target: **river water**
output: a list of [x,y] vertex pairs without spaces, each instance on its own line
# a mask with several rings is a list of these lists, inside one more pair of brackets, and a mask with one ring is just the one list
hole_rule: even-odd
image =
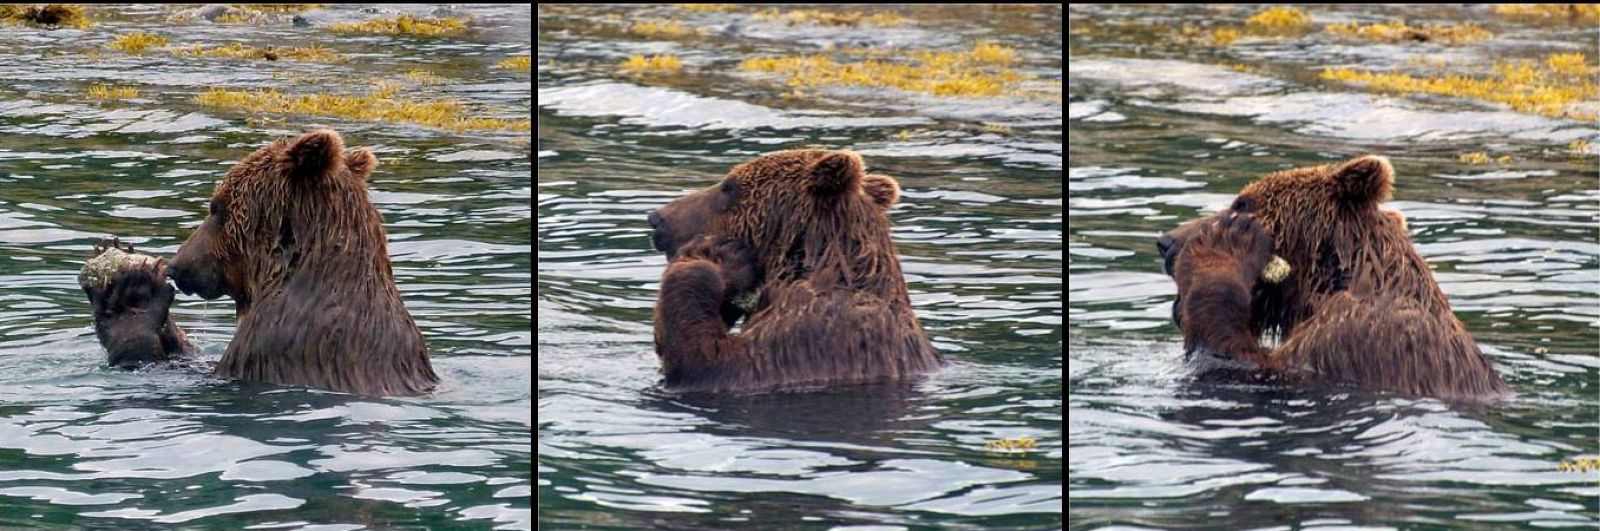
[[[939,98],[834,86],[789,99],[765,77],[737,72],[739,62],[750,57],[818,52],[837,45],[958,50],[980,39],[998,39],[1023,57],[1017,67],[1046,81],[1061,79],[1060,8],[997,10],[981,7],[895,8],[912,23],[890,28],[785,24],[758,19],[753,8],[693,12],[673,7],[541,6],[538,55],[538,467],[539,522],[545,529],[1059,529],[1062,509],[1061,111],[1058,103],[1016,98]],[[852,387],[823,392],[693,400],[663,396],[652,389],[658,379],[650,318],[665,259],[651,248],[646,214],[678,196],[709,185],[734,165],[759,154],[811,144],[856,150],[872,170],[897,177],[905,194],[890,216],[915,311],[952,366],[924,380],[902,384]],[[671,54],[685,63],[681,72],[661,77],[633,77],[615,68],[632,54]],[[636,21],[674,20],[709,33],[687,38],[643,37],[618,30]],[[1034,449],[1011,453],[988,452],[987,442],[1033,438]]]
[[[169,22],[175,7],[137,6],[91,7],[88,29],[47,29],[0,24],[0,368],[0,527],[60,529],[532,529],[531,159],[527,131],[453,131],[422,126],[271,112],[247,113],[195,105],[194,95],[210,88],[296,92],[363,91],[365,85],[424,68],[439,79],[409,90],[417,98],[451,98],[493,114],[526,117],[532,100],[529,73],[494,66],[506,57],[531,54],[530,6],[457,8],[476,19],[471,33],[437,38],[336,34],[317,24]],[[148,253],[170,256],[203,216],[214,185],[233,162],[273,139],[318,127],[336,128],[350,146],[372,146],[382,161],[370,184],[373,200],[385,218],[400,294],[423,331],[443,386],[429,397],[379,399],[213,380],[198,371],[171,369],[125,373],[106,370],[76,273],[101,235],[118,235]],[[322,45],[346,57],[338,63],[183,57],[159,50],[133,56],[104,47],[113,37],[139,31],[165,36],[174,47],[240,42],[256,48]],[[179,295],[172,314],[213,362],[233,334],[233,303]],[[135,88],[139,95],[113,104],[84,96],[96,83]],[[361,20],[384,15],[344,5],[315,13],[317,20]],[[423,14],[439,6],[409,6]]]
[[[1581,53],[1592,77],[1600,41],[1593,24],[1509,19],[1478,6],[1308,8],[1312,26],[1405,19],[1410,25],[1478,23],[1496,36],[1469,44],[1352,42],[1318,31],[1284,37],[1245,36],[1228,47],[1185,45],[1171,38],[1185,23],[1204,29],[1242,26],[1260,7],[1076,6],[1069,11],[1069,355],[1069,528],[1238,529],[1267,526],[1438,529],[1595,528],[1600,508],[1596,472],[1563,471],[1560,464],[1600,454],[1600,272],[1600,188],[1595,157],[1600,138],[1594,123],[1514,112],[1501,106],[1445,97],[1369,94],[1351,85],[1317,79],[1324,67],[1411,71],[1420,65],[1480,77],[1498,60],[1540,61],[1551,53]],[[1196,382],[1182,361],[1181,339],[1169,320],[1174,284],[1163,274],[1154,241],[1160,232],[1226,206],[1242,186],[1273,170],[1343,160],[1366,152],[1389,156],[1398,173],[1392,208],[1406,214],[1413,240],[1467,328],[1518,396],[1508,402],[1478,407],[1346,390],[1301,390]],[[1592,90],[1577,109],[1594,109],[1600,99]],[[1493,156],[1487,164],[1469,155],[1475,151]]]

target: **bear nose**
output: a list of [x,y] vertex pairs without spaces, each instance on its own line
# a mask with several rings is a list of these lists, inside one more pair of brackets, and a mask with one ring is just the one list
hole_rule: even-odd
[[653,228],[658,228],[661,223],[661,216],[658,211],[651,211],[648,215],[648,219],[649,225]]
[[1158,239],[1157,244],[1158,250],[1164,258],[1165,257],[1175,240],[1171,235],[1163,233]]

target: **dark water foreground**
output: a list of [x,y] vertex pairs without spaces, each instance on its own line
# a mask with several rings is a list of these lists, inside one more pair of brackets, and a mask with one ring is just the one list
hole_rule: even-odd
[[[1071,528],[1245,529],[1270,527],[1428,529],[1595,528],[1600,522],[1600,472],[1562,471],[1562,463],[1600,454],[1600,187],[1594,146],[1600,139],[1595,123],[1519,112],[1462,99],[1368,94],[1353,86],[1317,79],[1324,66],[1386,70],[1442,62],[1449,73],[1482,76],[1494,61],[1537,60],[1552,53],[1581,53],[1590,69],[1600,55],[1600,34],[1592,27],[1497,18],[1484,5],[1307,9],[1315,25],[1404,19],[1414,25],[1479,23],[1497,36],[1474,44],[1348,42],[1319,31],[1287,38],[1243,38],[1229,47],[1204,47],[1167,42],[1162,29],[1186,24],[1240,27],[1258,8],[1074,7],[1070,12],[1069,96],[1069,492]],[[1296,390],[1196,381],[1183,364],[1180,340],[1169,319],[1174,284],[1162,274],[1154,238],[1181,222],[1223,208],[1245,183],[1276,169],[1337,161],[1366,152],[1388,155],[1399,173],[1392,208],[1405,214],[1414,240],[1456,311],[1519,397],[1490,406],[1467,406],[1342,390]],[[1476,161],[1473,151],[1508,160]]]
[[[457,37],[339,36],[319,28],[274,24],[169,22],[170,8],[146,5],[89,8],[94,24],[83,30],[0,25],[0,522],[0,529],[532,529],[532,492],[530,172],[526,132],[454,132],[421,126],[269,113],[241,113],[195,105],[193,96],[207,89],[360,92],[364,84],[425,68],[440,78],[412,95],[450,98],[516,115],[532,107],[528,72],[496,68],[498,60],[530,53],[530,7],[459,8],[479,18],[478,32]],[[188,370],[107,371],[91,327],[89,304],[75,280],[98,237],[116,233],[143,251],[169,257],[202,217],[214,184],[234,161],[279,135],[298,134],[314,127],[333,127],[353,146],[372,146],[382,161],[368,186],[384,218],[401,295],[422,328],[444,387],[429,397],[380,399],[216,381]],[[331,63],[182,57],[163,52],[133,56],[104,48],[114,36],[138,31],[159,33],[177,44],[242,42],[257,48],[322,45],[348,57]],[[213,362],[233,335],[233,304],[180,296],[173,313]],[[117,104],[85,96],[95,83],[135,88],[140,95]],[[342,5],[318,16],[359,19],[376,16]]]
[[[1058,104],[1018,99],[945,99],[855,88],[821,89],[821,95],[784,99],[766,78],[736,72],[739,61],[756,56],[813,53],[831,45],[963,49],[976,39],[999,39],[1025,57],[1018,69],[1060,80],[1060,8],[994,13],[978,7],[899,10],[917,22],[892,28],[793,26],[754,19],[754,8],[692,14],[670,7],[569,7],[540,13],[539,70],[538,318],[539,522],[546,529],[1054,529],[1062,526],[1061,116]],[[664,261],[650,246],[646,213],[681,195],[709,185],[732,166],[760,154],[812,143],[861,152],[871,170],[897,177],[905,194],[890,216],[916,313],[952,366],[924,381],[802,394],[691,401],[658,396],[649,390],[657,379],[650,318]],[[671,18],[692,26],[727,29],[696,38],[642,37],[591,27]],[[638,53],[677,55],[686,65],[678,75],[644,79],[619,72],[616,65]],[[1035,449],[1015,454],[989,453],[985,443],[1006,438],[1033,438]]]

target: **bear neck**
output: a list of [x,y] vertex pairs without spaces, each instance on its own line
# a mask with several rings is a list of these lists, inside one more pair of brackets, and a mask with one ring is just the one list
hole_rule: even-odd
[[841,224],[829,221],[811,225],[789,224],[779,229],[775,241],[786,242],[780,252],[767,253],[770,257],[765,265],[767,282],[793,282],[804,280],[819,288],[844,286],[856,292],[875,295],[892,303],[909,304],[896,248],[889,234],[887,220],[869,220]]
[[1429,313],[1458,323],[1445,295],[1407,233],[1374,207],[1323,219],[1303,225],[1328,227],[1312,233],[1284,252],[1290,256],[1315,257],[1308,261],[1291,265],[1293,270],[1302,272],[1296,281],[1283,287],[1278,301],[1265,311],[1258,330],[1269,329],[1284,338],[1301,322],[1311,317],[1316,307],[1328,298],[1346,292],[1363,297],[1379,296],[1404,298]]
[[[283,220],[277,240],[269,252],[270,256],[257,271],[258,300],[288,291],[290,296],[309,297],[335,293],[344,298],[399,299],[387,250],[387,239],[381,215],[369,201],[302,210],[296,218]],[[356,215],[331,215],[337,212],[354,212]]]
[[421,333],[399,296],[393,279],[381,217],[370,203],[349,218],[306,216],[292,222],[260,269],[251,311],[240,318],[237,332],[215,370],[218,376],[332,390],[374,396],[423,394],[438,384]]

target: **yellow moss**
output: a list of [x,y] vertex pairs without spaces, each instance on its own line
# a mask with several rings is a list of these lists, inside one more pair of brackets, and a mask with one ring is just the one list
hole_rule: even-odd
[[298,13],[314,9],[326,8],[329,4],[230,4],[231,7],[256,11],[264,13],[275,14],[285,14]]
[[1018,61],[1015,52],[1012,48],[998,44],[986,42],[977,43],[970,55],[971,59],[977,62],[1002,65],[1014,63]]
[[298,95],[283,94],[274,89],[251,91],[236,91],[214,88],[196,95],[194,101],[199,105],[255,112],[284,112],[294,114],[329,116],[361,121],[406,123],[458,131],[476,130],[485,131],[527,131],[531,129],[531,120],[511,120],[495,118],[463,116],[469,110],[464,104],[452,101],[427,101],[398,97],[398,87],[392,84],[381,83],[366,95],[340,95],[321,93]]
[[1187,46],[1209,46],[1226,47],[1237,41],[1243,34],[1236,28],[1215,28],[1208,32],[1201,27],[1188,24],[1184,24],[1177,29],[1172,41]]
[[127,86],[119,86],[100,84],[95,84],[88,89],[85,94],[88,98],[97,100],[110,101],[117,101],[135,98],[139,95],[139,91],[135,87]]
[[676,21],[669,20],[667,21],[645,21],[635,22],[627,31],[641,36],[663,38],[680,38],[698,34],[703,32],[681,24]]
[[982,126],[983,131],[999,134],[1010,134],[1014,131],[1011,126],[1003,124],[984,122]]
[[404,76],[407,80],[420,85],[434,85],[443,83],[445,79],[430,71],[422,69],[413,69],[406,72]]
[[403,87],[395,82],[381,80],[373,84],[373,88],[368,92],[368,97],[377,100],[392,100],[395,94]]
[[647,57],[640,55],[634,55],[619,65],[620,69],[641,72],[663,72],[676,71],[682,68],[681,62],[676,57],[668,55],[660,55]]
[[502,60],[497,63],[498,67],[504,69],[527,71],[531,71],[531,56],[515,56]]
[[803,9],[780,13],[775,7],[755,14],[758,20],[781,21],[791,26],[806,24],[837,26],[863,26],[891,27],[906,24],[906,19],[895,11],[880,11],[869,15],[858,11],[843,12],[837,11],[826,11],[815,9]]
[[1369,90],[1406,94],[1424,93],[1466,98],[1508,105],[1514,111],[1582,121],[1600,121],[1594,112],[1579,111],[1574,105],[1590,101],[1600,88],[1593,77],[1571,75],[1571,58],[1547,56],[1543,68],[1530,61],[1496,63],[1491,77],[1477,78],[1453,74],[1436,77],[1418,77],[1398,72],[1374,72],[1326,68],[1320,78],[1365,85]]
[[1590,142],[1585,139],[1573,140],[1568,145],[1568,151],[1571,155],[1580,157],[1589,155]]
[[1491,38],[1494,34],[1472,23],[1455,26],[1444,25],[1412,27],[1401,21],[1392,21],[1381,23],[1362,25],[1356,22],[1329,25],[1324,28],[1326,32],[1343,37],[1373,41],[1390,42],[1412,41],[1419,42],[1435,42],[1447,44],[1463,44]]
[[37,5],[15,4],[0,4],[0,20],[4,20],[10,23],[21,24],[43,27],[68,27],[83,29],[90,26],[90,22],[85,13],[83,6],[58,4]]
[[1408,58],[1403,62],[1403,65],[1410,68],[1443,69],[1449,66],[1449,62],[1445,59],[1428,56],[1416,56]]
[[409,14],[402,14],[392,18],[377,19],[361,22],[339,23],[328,26],[331,31],[349,33],[372,33],[429,37],[454,35],[464,32],[467,27],[463,19],[451,17],[421,17]]
[[1579,53],[1564,53],[1562,54],[1552,54],[1546,57],[1546,63],[1551,70],[1559,74],[1570,75],[1582,75],[1588,71],[1585,54]]
[[1015,438],[1006,438],[994,441],[990,441],[986,442],[986,449],[991,452],[1002,452],[1006,453],[1019,452],[1023,452],[1036,447],[1036,440],[1030,437],[1019,437]]
[[1230,45],[1239,39],[1240,33],[1238,30],[1230,28],[1217,28],[1212,30],[1210,37],[1210,42],[1216,46],[1225,47]]
[[732,4],[673,4],[677,8],[689,11],[706,12],[720,12],[732,10],[735,6]]
[[1511,155],[1504,155],[1497,157],[1491,157],[1484,152],[1474,152],[1463,154],[1459,156],[1459,160],[1463,163],[1474,165],[1479,165],[1486,164],[1493,162],[1503,165],[1509,164],[1512,160]]
[[901,141],[906,141],[910,139],[911,135],[908,130],[900,130],[895,137],[895,138]]
[[1299,9],[1287,7],[1271,7],[1256,14],[1247,19],[1246,24],[1254,29],[1263,30],[1268,32],[1294,30],[1310,24],[1311,20],[1310,16]]
[[278,48],[272,47],[261,49],[235,42],[208,48],[197,43],[187,47],[174,48],[170,50],[173,55],[187,57],[212,57],[217,58],[289,60],[331,62],[341,60],[342,56],[336,52],[320,45],[301,47]]
[[1585,24],[1600,24],[1600,4],[1498,4],[1493,9],[1494,13],[1508,18],[1528,20],[1549,21],[1564,21]]
[[144,33],[135,33],[120,35],[107,44],[107,48],[124,51],[129,54],[140,54],[149,49],[164,46],[168,43],[167,37]]
[[1017,86],[1030,76],[1002,67],[991,66],[997,57],[993,50],[980,43],[970,52],[919,52],[910,54],[908,62],[893,62],[875,59],[847,63],[837,62],[824,55],[752,58],[741,62],[740,69],[748,71],[777,73],[787,76],[786,84],[791,87],[811,87],[823,85],[850,85],[892,88],[941,96],[990,97],[1016,93]]
[[862,22],[864,25],[881,27],[890,27],[899,26],[904,24],[908,21],[898,13],[891,11],[881,11],[865,17]]
[[1223,65],[1232,70],[1243,73],[1260,74],[1261,70],[1255,66],[1239,63],[1232,63]]
[[248,23],[256,21],[262,15],[246,10],[239,10],[221,14],[215,18],[215,22],[219,24]]

